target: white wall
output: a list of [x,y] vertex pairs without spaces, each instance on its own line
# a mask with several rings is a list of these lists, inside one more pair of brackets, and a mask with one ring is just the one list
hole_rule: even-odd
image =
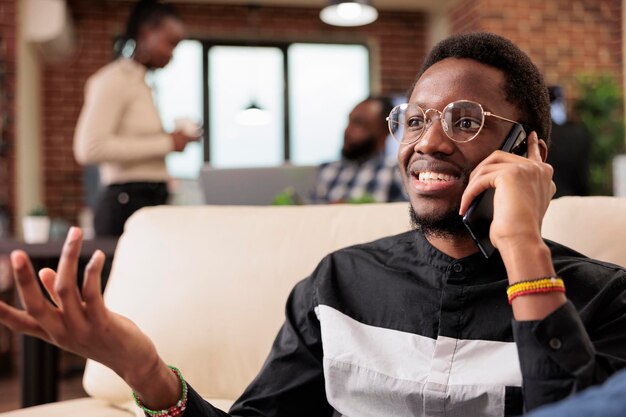
[[18,234],[21,229],[21,217],[35,206],[43,202],[42,153],[41,116],[41,67],[39,53],[35,45],[27,41],[25,33],[27,14],[27,2],[20,0],[18,12],[16,105],[16,223]]

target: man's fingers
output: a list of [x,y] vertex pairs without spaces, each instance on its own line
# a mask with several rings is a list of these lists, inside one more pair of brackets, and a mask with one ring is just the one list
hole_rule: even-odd
[[56,306],[60,306],[60,302],[54,286],[56,278],[56,272],[49,268],[44,268],[39,271],[39,276],[40,280],[47,292],[50,297]]
[[0,301],[0,322],[14,332],[19,332],[27,334],[31,336],[37,337],[50,342],[47,334],[39,325],[35,319],[25,312],[12,307]]
[[496,188],[492,184],[495,180],[495,176],[494,172],[497,173],[497,170],[489,170],[492,172],[485,173],[479,177],[472,179],[468,184],[462,195],[459,210],[459,215],[464,215],[475,198],[481,193],[489,188]]
[[538,162],[542,162],[542,159],[539,144],[539,140],[536,132],[534,130],[528,137],[528,146],[527,144],[528,152],[528,159]]
[[88,311],[99,312],[104,306],[101,290],[101,276],[105,260],[105,256],[103,252],[98,249],[93,255],[85,269],[82,294]]
[[528,163],[528,158],[522,157],[518,155],[498,150],[494,152],[481,161],[472,171],[469,176],[470,181],[479,174],[481,169],[492,166],[493,165],[505,163],[512,163],[516,164],[523,163]]
[[82,314],[80,295],[77,284],[78,263],[82,244],[82,231],[78,228],[72,226],[69,231],[63,248],[57,271],[54,288],[57,295],[60,306],[67,315],[72,316]]
[[22,251],[15,251],[11,253],[11,261],[19,295],[23,305],[27,312],[48,335],[59,335],[65,332],[63,324],[57,315],[58,311],[44,296],[42,292],[26,253]]
[[24,307],[31,315],[37,319],[47,315],[52,310],[52,306],[45,298],[35,277],[34,272],[26,254],[22,251],[14,251],[11,255],[11,261],[19,295]]

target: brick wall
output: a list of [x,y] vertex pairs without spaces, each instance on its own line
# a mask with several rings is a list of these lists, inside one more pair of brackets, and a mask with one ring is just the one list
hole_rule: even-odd
[[458,33],[476,31],[482,31],[481,22],[482,14],[481,16],[482,5],[480,0],[459,0],[455,6],[449,13],[450,25],[451,33]]
[[[426,15],[422,13],[392,12],[382,12],[377,22],[364,28],[332,28],[319,21],[319,9],[270,7],[258,9],[256,18],[250,20],[247,7],[192,4],[176,6],[186,24],[190,36],[214,39],[252,39],[257,38],[281,40],[288,39],[318,41],[359,41],[368,43],[382,92],[404,92],[411,84],[425,52]],[[45,200],[51,214],[73,220],[83,204],[81,179],[82,168],[75,163],[72,153],[72,140],[74,128],[83,101],[83,86],[87,77],[110,60],[112,39],[122,31],[130,3],[91,0],[70,2],[73,11],[79,44],[78,50],[73,58],[60,64],[46,66],[44,70],[43,132],[44,140]]]
[[500,34],[512,40],[524,50],[538,66],[543,73],[548,84],[558,84],[564,87],[569,106],[577,96],[575,85],[575,77],[582,72],[607,72],[613,74],[618,82],[622,83],[622,23],[621,0],[462,0],[451,13],[451,27],[455,33],[469,31],[482,30]]
[[16,46],[17,0],[0,0],[0,130],[0,206],[7,205],[10,217],[14,210],[15,161],[14,154],[14,147],[15,131],[14,127],[15,113],[15,100]]

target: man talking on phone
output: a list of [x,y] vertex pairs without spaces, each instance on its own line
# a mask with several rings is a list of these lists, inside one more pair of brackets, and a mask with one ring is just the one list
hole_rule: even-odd
[[[398,158],[416,230],[334,252],[323,259],[312,275],[297,284],[287,301],[286,318],[263,368],[227,414],[203,400],[179,371],[169,369],[160,357],[150,339],[134,325],[106,308],[99,292],[99,279],[104,255],[97,251],[89,265],[82,294],[76,290],[76,262],[82,236],[77,228],[70,231],[58,271],[44,270],[39,276],[57,306],[45,302],[24,252],[12,253],[12,261],[25,312],[0,304],[0,320],[12,329],[34,335],[109,366],[128,382],[141,406],[163,416],[359,416],[509,416],[553,402],[601,382],[626,365],[626,271],[617,266],[591,260],[559,244],[543,240],[540,232],[542,220],[555,189],[551,167],[545,163],[550,133],[550,115],[547,89],[537,68],[523,52],[511,42],[494,34],[475,33],[453,36],[439,43],[428,55],[411,90],[409,102],[395,108],[389,116],[390,131],[401,144]],[[461,219],[478,195],[493,190],[493,217],[488,235],[495,250],[487,259],[479,250]],[[500,150],[513,129],[522,126],[526,136],[527,157]],[[181,323],[194,332],[191,320]]]

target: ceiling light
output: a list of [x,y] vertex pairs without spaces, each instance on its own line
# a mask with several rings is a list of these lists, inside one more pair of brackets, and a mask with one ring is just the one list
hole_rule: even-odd
[[377,10],[369,4],[369,0],[330,0],[329,5],[320,12],[320,19],[327,24],[337,26],[358,26],[370,24],[376,20],[378,16]]

